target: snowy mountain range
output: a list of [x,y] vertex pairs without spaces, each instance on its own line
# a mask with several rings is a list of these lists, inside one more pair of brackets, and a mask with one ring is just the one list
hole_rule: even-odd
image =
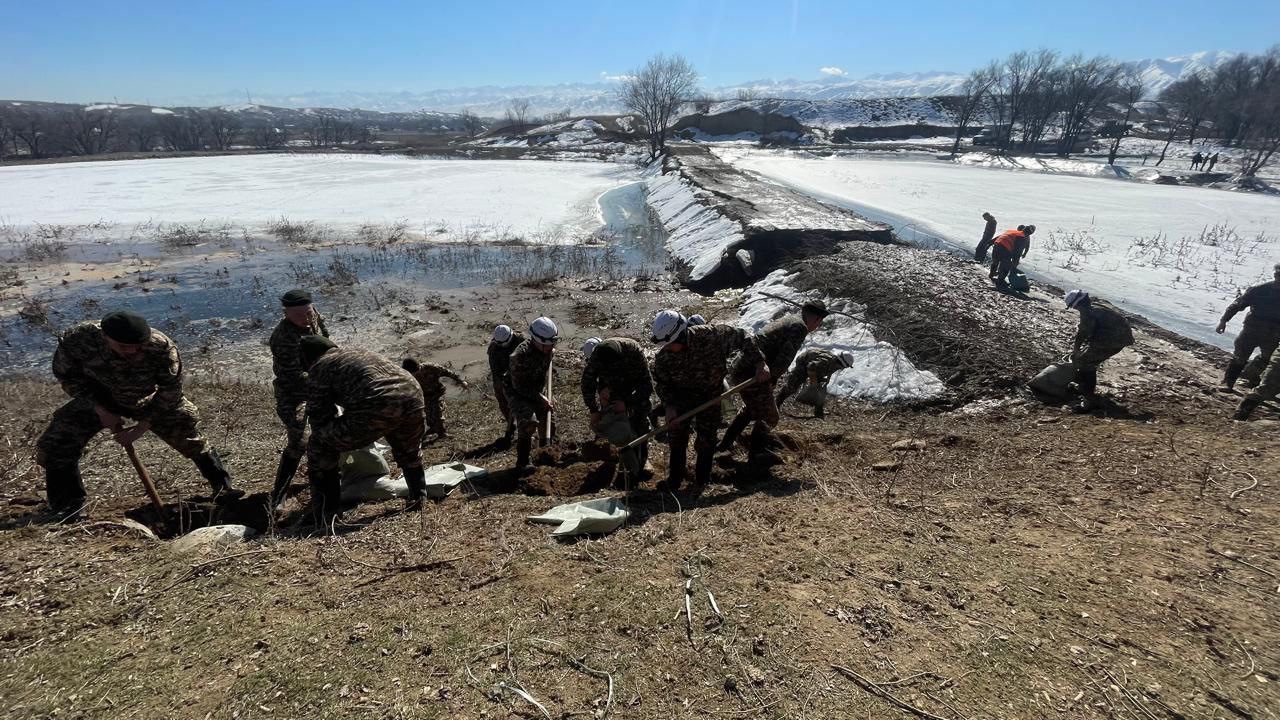
[[[488,86],[409,92],[314,91],[287,95],[253,95],[253,103],[280,107],[340,107],[392,112],[403,112],[424,109],[446,112],[470,111],[483,116],[501,116],[510,98],[529,98],[531,114],[542,115],[567,109],[575,115],[606,114],[619,112],[616,98],[617,80],[588,83],[573,83],[553,85]],[[956,94],[965,74],[946,71],[873,75],[855,80],[833,72],[839,68],[824,68],[824,77],[813,80],[758,80],[706,90],[712,98],[731,99],[743,94],[760,97],[812,100],[831,100],[906,97],[922,97]],[[1148,96],[1153,97],[1184,74],[1214,67],[1236,55],[1232,52],[1205,51],[1184,56],[1134,61],[1125,64],[1140,73],[1146,82]],[[240,103],[245,100],[244,92],[237,91],[217,95],[171,98],[167,104],[186,106],[210,106]]]

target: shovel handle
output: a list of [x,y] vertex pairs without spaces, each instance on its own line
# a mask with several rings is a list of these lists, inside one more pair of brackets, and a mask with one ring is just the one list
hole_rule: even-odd
[[125,450],[137,473],[149,498],[157,513],[163,514],[163,503],[145,467],[142,463],[132,443],[124,445]]
[[737,393],[756,382],[754,377],[733,387],[714,398],[680,415],[662,427],[657,428],[625,445],[621,450],[627,450],[646,442],[655,436],[668,430],[671,426],[679,423],[719,403],[729,396]]

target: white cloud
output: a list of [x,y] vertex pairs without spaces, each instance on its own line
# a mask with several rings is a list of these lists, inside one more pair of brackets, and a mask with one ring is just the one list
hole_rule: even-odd
[[631,79],[633,76],[626,74],[611,74],[606,71],[601,71],[599,74],[601,80],[608,82],[622,82]]
[[828,66],[820,68],[819,72],[824,75],[838,77],[847,75],[847,72],[842,68],[834,66]]

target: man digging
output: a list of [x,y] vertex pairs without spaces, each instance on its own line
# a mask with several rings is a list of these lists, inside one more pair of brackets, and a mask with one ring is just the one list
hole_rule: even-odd
[[275,477],[271,499],[274,507],[281,502],[306,450],[306,373],[298,356],[298,346],[301,339],[308,336],[329,337],[323,318],[313,307],[311,293],[302,289],[292,289],[280,297],[284,316],[273,331],[269,341],[273,364],[273,386],[277,415],[285,427],[287,435],[286,446],[282,451]]
[[402,367],[416,379],[421,387],[424,399],[426,416],[426,433],[435,435],[437,440],[447,437],[443,415],[443,400],[445,389],[442,380],[448,378],[464,390],[469,390],[470,386],[468,382],[450,369],[438,364],[428,363],[420,363],[414,358],[405,358],[402,362]]
[[[603,340],[593,337],[584,342],[582,350],[586,362],[581,382],[581,393],[589,414],[592,430],[616,446],[623,446],[650,430],[649,417],[653,387],[648,362],[640,345],[632,339],[619,337]],[[633,484],[640,479],[647,463],[648,443],[622,452],[620,462]]]
[[799,354],[795,362],[795,367],[788,372],[776,397],[776,404],[779,410],[787,399],[801,389],[802,384],[807,383],[809,387],[818,389],[814,393],[814,418],[824,418],[828,383],[832,375],[840,370],[852,367],[854,359],[853,353],[849,351],[831,351],[820,348],[811,348]]
[[517,454],[515,470],[523,472],[531,468],[530,458],[534,436],[541,422],[551,423],[550,414],[554,408],[554,403],[544,393],[555,347],[559,340],[559,332],[554,322],[545,317],[539,317],[530,325],[528,338],[519,345],[512,354],[504,387],[517,435]]
[[1065,297],[1067,308],[1079,310],[1080,320],[1074,340],[1071,360],[1076,369],[1075,391],[1081,395],[1081,401],[1073,410],[1078,413],[1090,412],[1098,407],[1099,401],[1096,391],[1098,370],[1103,362],[1134,343],[1132,331],[1127,319],[1115,309],[1093,302],[1088,293],[1077,289],[1069,292]]
[[487,348],[487,356],[494,394],[506,425],[505,433],[501,441],[509,444],[514,434],[514,425],[505,388],[505,382],[510,364],[510,358],[516,348],[525,340],[522,333],[513,331],[511,327],[502,324],[495,327]]
[[710,480],[722,405],[717,402],[688,420],[672,425],[679,415],[721,395],[729,357],[736,352],[742,353],[742,366],[754,368],[756,382],[767,383],[770,377],[768,366],[755,338],[742,329],[720,323],[690,327],[686,319],[676,310],[664,310],[654,318],[652,340],[660,346],[652,368],[658,396],[665,406],[669,452],[667,477],[662,487],[670,491],[678,490],[686,475],[687,453],[691,423],[696,429],[695,486],[700,490]]
[[307,450],[313,512],[318,526],[327,527],[341,512],[339,460],[341,453],[362,448],[385,436],[395,460],[402,470],[410,492],[405,505],[408,510],[419,510],[428,495],[421,455],[421,444],[425,429],[425,408],[420,386],[408,372],[390,360],[374,353],[357,349],[340,349],[326,338],[313,335],[302,338],[298,346],[302,366],[308,373],[307,413],[313,428]]
[[[234,488],[217,452],[209,449],[200,429],[199,409],[184,396],[182,385],[182,361],[176,345],[163,333],[153,330],[144,318],[130,311],[111,312],[99,322],[80,323],[60,335],[51,370],[71,400],[55,411],[48,427],[37,441],[37,463],[45,469],[47,501],[54,515],[68,519],[76,518],[83,508],[86,492],[79,472],[79,460],[90,439],[104,428],[110,430],[118,443],[127,447],[150,431],[182,455],[192,460],[209,485],[215,500],[224,501],[243,496],[243,492]],[[136,424],[125,429],[123,419],[136,420]]]

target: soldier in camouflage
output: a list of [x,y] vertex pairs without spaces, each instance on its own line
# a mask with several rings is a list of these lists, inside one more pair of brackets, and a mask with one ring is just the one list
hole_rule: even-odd
[[669,462],[665,488],[672,490],[679,488],[685,477],[690,424],[696,428],[695,484],[703,487],[710,479],[722,406],[718,402],[686,421],[671,425],[677,416],[719,396],[723,391],[723,384],[730,356],[737,352],[742,354],[741,364],[755,368],[755,381],[768,383],[769,369],[754,337],[743,330],[729,325],[715,324],[690,327],[686,319],[675,310],[667,310],[658,314],[653,324],[653,341],[661,346],[653,364],[653,376],[658,396],[665,406],[669,447]]
[[508,325],[498,325],[494,330],[487,350],[487,354],[494,394],[506,424],[506,430],[503,440],[509,443],[514,433],[514,425],[505,390],[505,381],[509,368],[511,355],[524,340],[523,333],[513,331]]
[[412,358],[405,358],[402,363],[402,368],[408,371],[418,382],[422,389],[424,399],[426,416],[426,434],[435,434],[438,440],[447,437],[443,419],[443,398],[446,390],[441,379],[447,378],[465,390],[471,389],[469,383],[450,369],[440,365],[431,363],[420,363]]
[[[589,413],[591,427],[599,434],[606,427],[621,426],[622,430],[617,439],[627,438],[627,442],[648,432],[650,428],[649,417],[653,387],[648,361],[641,346],[634,340],[622,337],[605,339],[591,338],[582,346],[586,361],[581,382],[581,394]],[[647,459],[648,445],[644,443],[640,446],[624,452],[622,456],[623,467],[634,479],[639,477]]]
[[530,337],[522,342],[511,355],[509,369],[505,379],[504,388],[517,434],[517,450],[516,469],[523,471],[529,469],[533,437],[541,423],[550,421],[550,414],[554,409],[554,403],[544,394],[553,359],[555,346],[559,340],[558,328],[549,318],[539,317],[530,325]]
[[789,397],[797,392],[806,381],[809,385],[821,387],[822,391],[818,396],[814,408],[814,416],[821,419],[825,413],[826,387],[832,375],[841,370],[851,367],[853,363],[853,354],[848,351],[836,352],[820,348],[810,348],[799,354],[795,361],[795,367],[788,372],[776,397],[776,405],[780,408]]
[[1240,421],[1247,421],[1254,410],[1264,402],[1276,399],[1280,391],[1280,352],[1273,353],[1267,367],[1264,371],[1260,383],[1247,395],[1243,398],[1235,414],[1234,419]]
[[[1228,324],[1234,316],[1246,308],[1250,310],[1234,343],[1233,356],[1226,369],[1222,383],[1223,391],[1232,391],[1236,382],[1247,367],[1252,366],[1254,372],[1246,377],[1246,384],[1253,385],[1249,378],[1255,374],[1260,375],[1280,344],[1280,262],[1273,267],[1274,280],[1247,289],[1227,308],[1216,329],[1217,334],[1225,333]],[[1256,348],[1260,353],[1256,358],[1250,359]]]
[[282,450],[272,491],[273,505],[282,501],[305,452],[307,420],[305,405],[307,397],[306,376],[298,356],[298,343],[305,336],[329,337],[323,318],[314,308],[311,294],[306,290],[292,289],[280,297],[284,316],[273,331],[269,341],[273,363],[273,386],[277,415],[286,428],[287,436],[286,447]]
[[408,509],[419,509],[427,495],[421,452],[421,444],[425,429],[425,411],[422,390],[413,376],[390,360],[371,352],[355,349],[339,349],[328,339],[312,334],[299,342],[299,356],[308,374],[307,412],[312,429],[307,451],[313,507],[318,524],[327,525],[340,511],[340,486],[339,461],[341,453],[361,448],[385,437],[409,487]]
[[[822,301],[809,301],[803,305],[799,316],[791,315],[770,322],[756,335],[756,343],[765,357],[773,380],[767,383],[759,383],[745,388],[741,393],[744,405],[728,427],[717,450],[730,451],[738,437],[750,422],[755,421],[751,439],[751,456],[764,460],[778,459],[764,447],[769,434],[780,418],[774,395],[774,387],[777,381],[788,369],[809,333],[817,329],[829,313]],[[731,383],[736,385],[751,378],[755,373],[755,365],[745,358],[740,358],[733,368]]]
[[[112,312],[98,322],[81,323],[62,333],[52,360],[52,372],[72,399],[55,412],[48,427],[37,441],[37,463],[45,469],[47,498],[52,511],[61,516],[76,516],[82,508],[86,494],[79,470],[79,459],[92,436],[107,428],[121,445],[129,445],[149,431],[196,464],[218,501],[240,497],[243,493],[234,488],[217,452],[209,449],[200,429],[199,409],[182,394],[182,361],[174,343],[162,333],[151,329],[145,319],[131,312]],[[132,427],[124,428],[125,418],[137,421]]]
[[1067,307],[1080,311],[1080,320],[1073,344],[1071,358],[1076,370],[1076,378],[1073,389],[1082,396],[1081,402],[1073,409],[1078,413],[1090,412],[1098,406],[1099,401],[1096,391],[1098,371],[1102,363],[1135,342],[1129,322],[1118,310],[1099,302],[1094,302],[1088,293],[1082,290],[1072,290],[1064,297]]

